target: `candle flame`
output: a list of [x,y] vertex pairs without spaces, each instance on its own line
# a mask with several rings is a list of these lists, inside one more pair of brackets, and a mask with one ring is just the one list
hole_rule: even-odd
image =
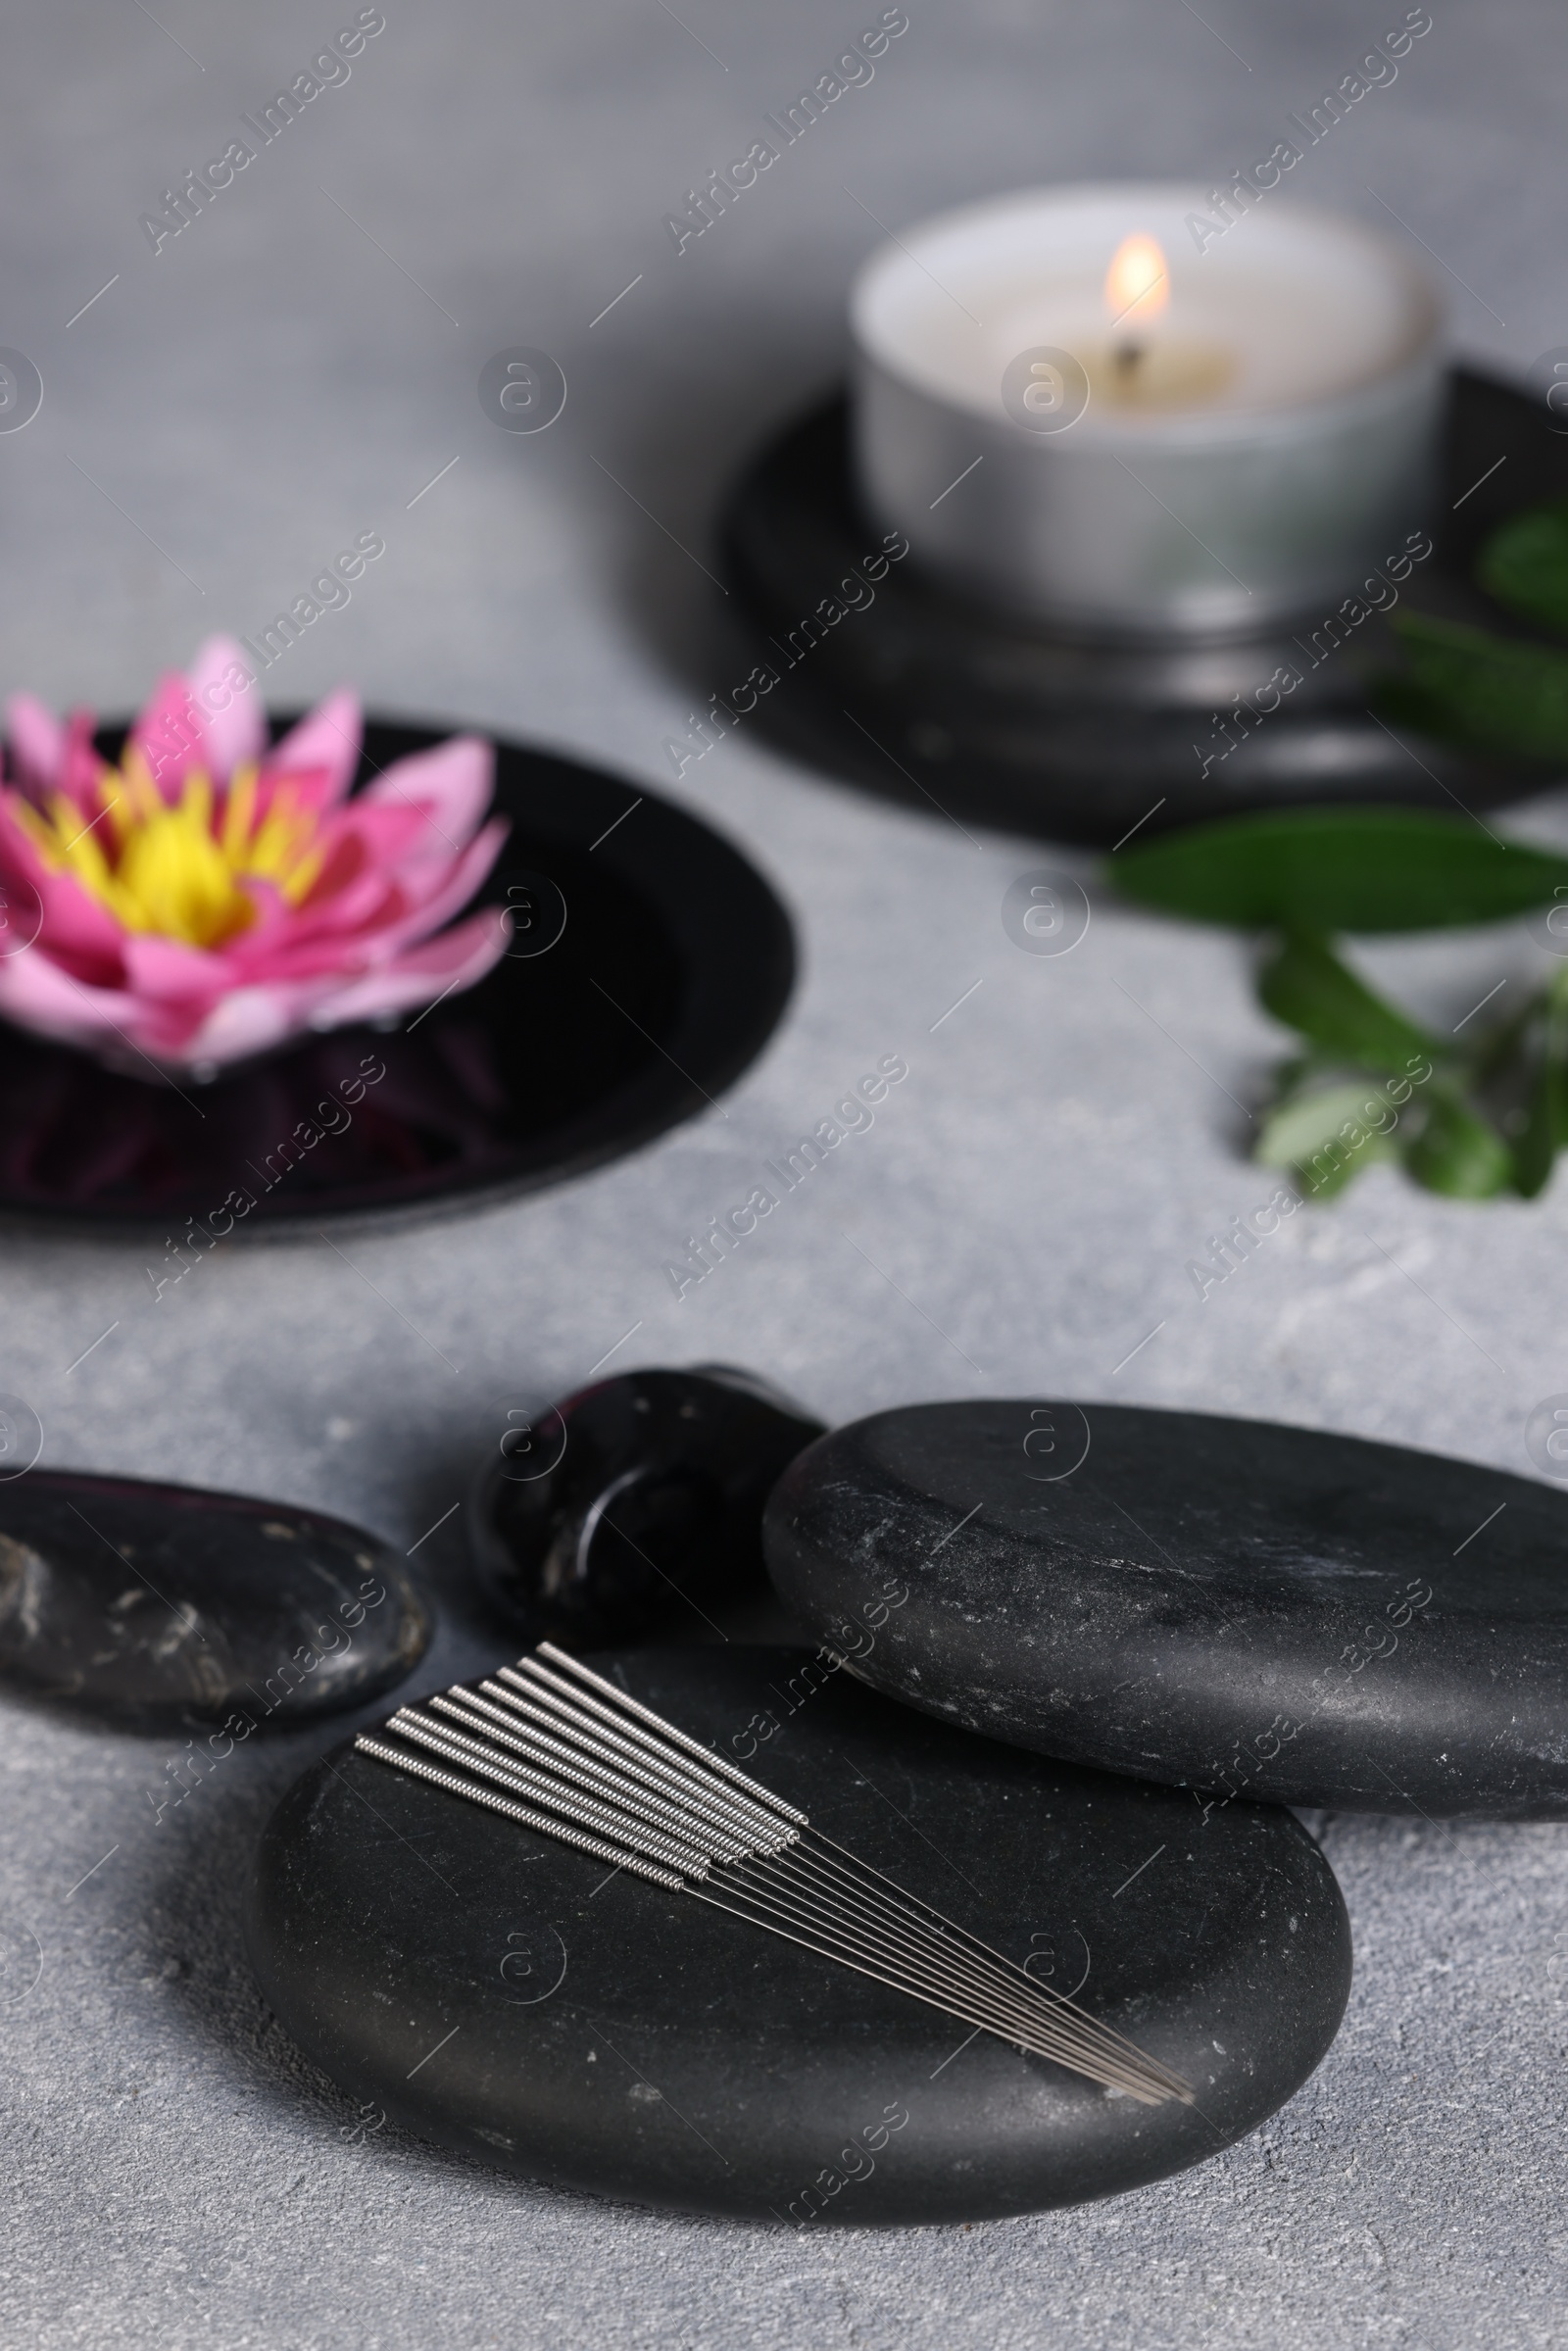
[[1126,237],[1113,255],[1104,283],[1104,298],[1114,324],[1128,318],[1140,323],[1150,321],[1163,310],[1169,298],[1169,279],[1165,258],[1158,242],[1147,235],[1135,232]]

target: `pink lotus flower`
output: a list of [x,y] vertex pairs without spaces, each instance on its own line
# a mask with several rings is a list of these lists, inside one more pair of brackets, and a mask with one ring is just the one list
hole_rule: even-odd
[[351,800],[363,725],[358,697],[340,689],[270,750],[260,701],[237,645],[220,636],[203,645],[188,675],[167,674],[134,726],[118,769],[93,751],[93,715],[78,710],[64,724],[27,694],[9,700],[10,780],[0,786],[0,1015],[145,1076],[148,1064],[203,1075],[304,1032],[395,1015],[475,984],[504,953],[511,925],[493,906],[442,931],[489,873],[508,827],[501,818],[480,824],[491,798],[493,754],[486,742],[464,736],[396,762]]

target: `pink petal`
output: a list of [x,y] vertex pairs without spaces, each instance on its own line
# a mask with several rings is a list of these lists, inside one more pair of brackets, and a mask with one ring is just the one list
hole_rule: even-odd
[[232,942],[227,952],[240,965],[278,976],[331,967],[353,972],[385,966],[404,947],[424,939],[467,904],[488,874],[508,831],[507,819],[495,819],[483,829],[460,858],[444,861],[442,869],[407,871],[391,880],[372,866],[363,867],[353,883],[320,901],[314,892],[296,911],[292,931],[273,934],[263,943],[251,932]]
[[263,986],[237,988],[213,1008],[199,1028],[190,1034],[182,1050],[182,1058],[192,1065],[210,1061],[220,1065],[265,1050],[294,1034],[302,1026],[298,1008],[289,992]]
[[230,955],[237,977],[247,984],[315,985],[324,978],[350,979],[391,958],[378,951],[379,934],[372,932],[366,936],[321,935],[303,939],[285,938],[275,942],[266,954],[250,956]]
[[348,790],[358,765],[363,730],[360,697],[347,688],[336,690],[282,739],[267,756],[268,770],[325,769],[328,780],[322,805],[334,805]]
[[347,987],[324,993],[311,1013],[312,1026],[321,1028],[379,1017],[432,1003],[445,993],[456,994],[477,983],[505,954],[512,933],[501,908],[488,908]]
[[123,976],[122,952],[125,934],[110,911],[72,875],[45,872],[36,884],[43,906],[43,920],[36,939],[41,951],[82,980],[99,985],[117,985]]
[[122,950],[127,983],[134,996],[149,1003],[207,1006],[231,987],[233,976],[221,955],[161,935],[144,933],[127,936]]
[[130,743],[141,753],[166,803],[177,801],[186,771],[205,766],[208,755],[204,725],[186,678],[177,672],[165,673],[151,698],[130,730]]
[[[413,941],[424,938],[465,906],[488,875],[511,828],[507,818],[495,818],[485,825],[461,857],[451,862],[442,874],[431,877],[431,885],[408,915],[384,933],[387,945],[400,948]],[[413,898],[418,885],[404,875],[404,887]]]
[[432,854],[442,857],[459,854],[460,845],[452,850],[433,829],[429,811],[413,802],[373,802],[368,794],[360,794],[332,812],[321,838],[332,841],[357,836],[364,842],[367,857],[390,878],[399,869],[427,863]]
[[32,795],[38,796],[58,782],[65,759],[66,733],[61,721],[36,697],[21,691],[9,697],[5,707],[6,729],[18,773]]
[[360,804],[417,806],[428,821],[419,844],[421,856],[456,855],[467,843],[487,809],[493,791],[494,754],[492,744],[475,737],[456,737],[427,752],[413,755],[395,762],[359,796]]
[[334,818],[334,780],[330,770],[319,764],[312,768],[284,769],[269,763],[263,765],[258,781],[253,817],[252,831],[259,829],[276,801],[286,795],[290,807],[298,813],[308,813],[326,826]]
[[[321,833],[326,857],[318,876],[296,909],[296,937],[353,934],[403,914],[415,901],[421,902],[431,885],[408,854],[416,837],[426,827],[426,819],[418,809],[369,808],[358,798],[329,817]],[[416,879],[413,891],[403,887],[400,868],[412,863]]]
[[34,936],[44,953],[78,967],[75,976],[101,982],[118,978],[122,931],[114,916],[72,875],[52,870],[11,813],[9,794],[0,790],[0,869],[13,900],[12,919],[24,937],[39,910],[43,918]]
[[239,885],[257,911],[251,926],[224,942],[220,952],[225,966],[234,978],[267,966],[277,950],[289,943],[297,923],[297,912],[274,883],[263,877],[245,876]]
[[52,871],[14,811],[23,795],[9,787],[0,788],[0,866],[7,870],[21,870],[38,888]]
[[78,983],[35,948],[0,960],[0,1013],[34,1031],[69,1042],[92,1044],[109,1035],[133,1015],[133,1000],[121,990],[93,988]]
[[386,875],[373,854],[359,822],[324,827],[321,839],[324,860],[316,880],[296,910],[298,933],[309,933],[325,924],[338,926],[355,916],[345,913],[345,908],[369,906],[385,896],[390,886]]
[[71,712],[66,725],[62,764],[58,779],[61,787],[88,821],[101,813],[104,806],[98,785],[115,772],[97,752],[93,739],[96,725],[95,713],[79,709]]
[[[319,907],[312,902],[293,911],[286,937],[267,942],[270,953],[275,949],[293,958],[302,955],[341,961],[363,942],[372,941],[407,909],[407,899],[383,877],[371,868]],[[250,955],[242,950],[242,959],[251,960]],[[253,935],[246,934],[246,948]]]
[[189,692],[197,710],[206,747],[206,765],[215,782],[225,783],[236,767],[261,759],[267,745],[267,724],[250,663],[234,639],[220,634],[203,642],[188,671]]
[[[314,965],[323,955],[329,962],[338,961],[360,937],[370,936],[407,910],[408,899],[355,834],[348,834],[332,850],[316,886],[297,907],[278,899],[276,909],[229,943],[226,951],[235,963],[258,973],[269,971],[279,955],[293,958],[307,949]],[[246,882],[247,893],[259,902],[269,886],[253,879]]]
[[[41,705],[33,703],[30,715],[22,707],[33,698],[18,696],[11,702],[9,715],[14,732],[12,745],[20,787],[24,797],[37,806],[46,807],[51,793],[64,793],[87,821],[100,815],[104,807],[98,791],[99,782],[113,772],[96,750],[93,740],[96,722],[93,712],[80,710],[72,712],[63,726],[57,726]],[[54,731],[53,746],[49,745],[34,721],[41,715]],[[57,756],[48,770],[36,763],[41,754],[52,747]]]

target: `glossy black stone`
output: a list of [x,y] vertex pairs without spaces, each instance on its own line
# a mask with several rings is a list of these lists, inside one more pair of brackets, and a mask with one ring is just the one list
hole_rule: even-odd
[[48,1698],[146,1725],[244,1715],[255,1729],[271,1720],[290,1726],[367,1701],[398,1685],[424,1652],[433,1626],[402,1561],[381,1541],[347,1522],[284,1504],[174,1486],[36,1469],[0,1488],[0,1679]]
[[[322,1217],[402,1218],[526,1192],[593,1168],[645,1143],[718,1097],[762,1047],[789,997],[795,959],[789,922],[774,894],[743,856],[695,816],[613,773],[498,740],[494,806],[512,831],[474,904],[510,905],[515,924],[513,948],[478,986],[416,1015],[391,1035],[361,1027],[306,1040],[206,1085],[174,1088],[103,1070],[86,1055],[0,1024],[0,1210],[96,1228],[127,1226],[152,1235],[167,1279],[183,1279],[217,1241],[318,1223]],[[361,782],[456,730],[375,722],[367,725]],[[116,756],[121,737],[105,732],[99,749]]]
[[572,1648],[640,1639],[657,1627],[768,1593],[760,1544],[761,1511],[768,1492],[790,1460],[822,1432],[822,1425],[752,1375],[722,1365],[683,1370],[644,1369],[593,1384],[528,1423],[510,1424],[482,1463],[467,1523],[476,1566],[493,1600],[526,1642],[546,1639]]
[[1294,2092],[1333,2040],[1348,1988],[1351,1951],[1344,1906],[1329,1865],[1290,1813],[1243,1803],[1205,1818],[1190,1796],[1039,1759],[937,1725],[818,1669],[805,1651],[666,1648],[594,1659],[634,1692],[804,1806],[815,1825],[1182,2071],[1198,2089],[1198,2107],[1144,2108],[772,1935],[606,1867],[350,1749],[316,1765],[287,1792],[264,1835],[250,1907],[249,1947],[264,1992],[298,2044],[370,2113],[512,2173],[645,2204],[822,2226],[975,2220],[1086,2200],[1165,2177],[1235,2141]]
[[825,1638],[883,1575],[897,1573],[910,1592],[852,1668],[874,1687],[965,1727],[1060,1757],[1203,1791],[1221,1805],[1240,1795],[1306,1806],[1502,1819],[1568,1819],[1568,1495],[1502,1472],[1396,1446],[1268,1424],[1187,1413],[1022,1400],[917,1405],[873,1416],[837,1431],[803,1455],[775,1488],[763,1530],[769,1570],[792,1613]]
[[[849,466],[847,405],[841,398],[771,439],[745,469],[727,505],[722,569],[753,634],[752,652],[780,681],[756,704],[756,720],[802,759],[933,815],[941,811],[1054,839],[1111,847],[1134,825],[1148,833],[1243,811],[1345,800],[1467,808],[1500,805],[1555,782],[1555,771],[1390,733],[1367,710],[1377,676],[1395,665],[1398,650],[1386,620],[1372,616],[1334,651],[1320,609],[1259,633],[1194,640],[1106,641],[1059,630],[960,599],[905,562],[877,576],[883,532],[859,512]],[[1568,494],[1568,444],[1552,430],[1542,403],[1507,385],[1460,369],[1454,375],[1441,496],[1428,527],[1437,549],[1399,587],[1400,604],[1518,634],[1517,625],[1475,589],[1469,574],[1480,538],[1521,505]],[[1253,701],[1283,667],[1300,680],[1283,699],[1275,687],[1267,724],[1227,737],[1215,723],[1239,696]]]

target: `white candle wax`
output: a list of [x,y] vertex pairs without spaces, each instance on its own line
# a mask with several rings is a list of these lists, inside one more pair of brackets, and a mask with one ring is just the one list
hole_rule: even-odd
[[[908,233],[871,259],[856,287],[857,447],[861,485],[874,511],[907,533],[917,557],[959,586],[1042,614],[1113,629],[1248,627],[1331,595],[1421,519],[1437,410],[1439,307],[1424,273],[1399,250],[1360,225],[1274,201],[1214,235],[1205,195],[1191,188],[1129,186],[1041,192],[964,209]],[[1152,299],[1111,310],[1103,288],[1109,265],[1128,237],[1155,239],[1165,268]],[[1040,389],[1019,405],[1031,353]],[[1201,251],[1189,224],[1195,214],[1211,223]]]

